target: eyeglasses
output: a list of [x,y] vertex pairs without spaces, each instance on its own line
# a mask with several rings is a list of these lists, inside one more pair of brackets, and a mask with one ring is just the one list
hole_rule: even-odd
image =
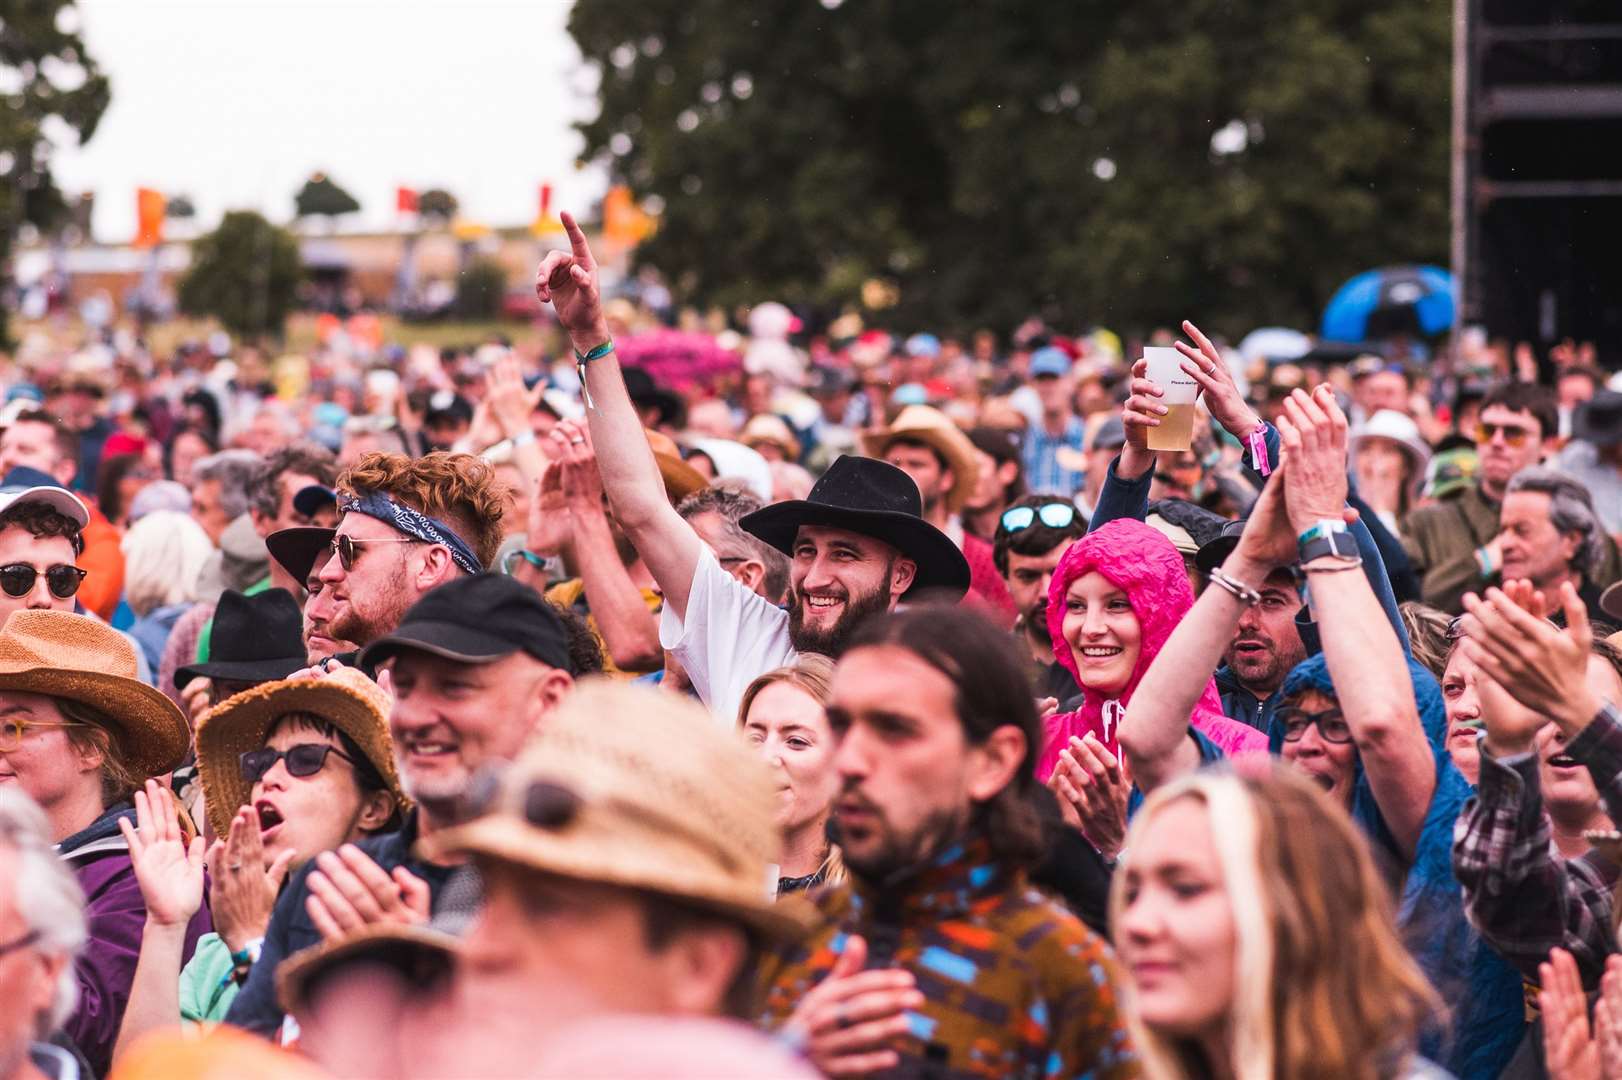
[[14,716],[0,719],[0,752],[11,752],[17,750],[29,729],[60,728],[69,728],[85,726],[77,723],[65,722],[37,721]]
[[356,539],[346,534],[335,534],[331,543],[331,551],[337,555],[345,572],[351,571],[359,553],[356,549],[362,545],[374,544],[417,543],[423,542],[414,537],[363,539]]
[[1521,448],[1531,437],[1532,433],[1525,428],[1481,421],[1476,424],[1475,438],[1477,443],[1490,443],[1494,437],[1501,434],[1506,444],[1513,448]]
[[285,760],[286,770],[292,777],[305,778],[317,774],[323,767],[328,754],[334,754],[354,765],[354,759],[338,748],[328,744],[312,743],[301,743],[282,751],[267,747],[242,753],[239,760],[243,780],[251,784],[259,782],[278,761]]
[[15,941],[0,945],[0,958],[12,953],[32,946],[37,943],[41,936],[40,930],[32,930]]
[[1001,527],[1008,533],[1015,533],[1031,527],[1038,519],[1047,528],[1061,529],[1070,527],[1076,519],[1077,511],[1073,504],[1058,502],[1034,506],[1016,506],[1005,511],[1000,518]]
[[1275,718],[1283,728],[1283,739],[1287,742],[1298,742],[1303,738],[1308,728],[1316,725],[1323,740],[1332,744],[1345,745],[1353,742],[1352,731],[1338,708],[1319,712],[1310,712],[1297,708],[1284,708],[1275,713]]
[[[0,589],[12,597],[23,597],[33,590],[37,579],[42,572],[32,565],[19,563],[0,566]],[[59,599],[67,599],[75,595],[88,571],[71,565],[59,564],[42,571],[51,594]]]

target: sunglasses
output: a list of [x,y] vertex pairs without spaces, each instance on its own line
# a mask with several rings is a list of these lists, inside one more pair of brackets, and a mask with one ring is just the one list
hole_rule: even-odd
[[1283,739],[1287,742],[1298,742],[1303,738],[1308,728],[1316,725],[1323,740],[1329,743],[1343,745],[1353,743],[1352,733],[1339,708],[1314,713],[1297,708],[1284,708],[1275,713],[1275,718],[1284,730]]
[[1035,506],[1019,506],[1008,509],[1001,515],[1000,522],[1003,529],[1010,534],[1025,530],[1039,520],[1043,526],[1055,529],[1069,528],[1077,518],[1077,509],[1070,503],[1053,502]]
[[[571,788],[549,781],[536,781],[524,789],[519,808],[525,821],[536,828],[553,830],[565,827],[577,817],[583,805],[581,797]],[[467,821],[482,817],[498,811],[498,804],[503,803],[501,779],[504,771],[498,768],[481,771],[470,784],[464,803]]]
[[348,572],[352,569],[360,553],[357,549],[362,545],[375,544],[414,543],[423,542],[414,537],[366,539],[357,539],[345,534],[335,534],[331,543],[331,551],[336,554],[344,571]]
[[286,771],[293,777],[306,778],[317,774],[323,767],[329,752],[355,765],[354,759],[336,747],[327,744],[311,743],[301,743],[282,751],[267,747],[242,753],[239,760],[243,780],[251,784],[259,782],[277,762],[285,760]]
[[1525,428],[1478,421],[1475,432],[1476,443],[1490,443],[1494,437],[1501,434],[1506,444],[1513,448],[1520,448],[1532,437],[1532,433]]
[[[32,591],[41,572],[30,564],[10,564],[0,567],[0,590],[10,597],[24,597]],[[75,595],[88,571],[71,565],[57,564],[43,571],[50,593],[58,599],[67,599]]]

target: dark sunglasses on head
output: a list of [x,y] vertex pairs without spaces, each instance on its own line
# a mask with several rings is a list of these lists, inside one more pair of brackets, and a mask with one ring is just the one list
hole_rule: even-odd
[[1506,444],[1512,447],[1521,447],[1533,434],[1525,428],[1479,421],[1476,426],[1476,442],[1489,444],[1496,435],[1502,434]]
[[409,543],[422,542],[414,537],[363,539],[356,539],[346,534],[334,534],[331,544],[331,551],[337,555],[345,572],[351,571],[359,553],[358,549],[361,545],[376,544]]
[[[582,799],[573,789],[550,781],[535,781],[524,789],[520,810],[525,820],[534,827],[548,830],[562,828],[573,821],[582,807]],[[471,782],[464,800],[465,820],[472,820],[498,811],[502,798],[502,768],[482,770]]]
[[1309,727],[1316,725],[1323,740],[1333,744],[1350,744],[1353,740],[1352,733],[1340,709],[1332,709],[1319,712],[1311,712],[1298,708],[1291,707],[1278,710],[1274,717],[1284,730],[1283,739],[1287,742],[1301,741]]
[[1000,522],[1005,532],[1014,533],[1030,528],[1037,519],[1046,527],[1057,529],[1067,528],[1076,520],[1077,510],[1071,503],[1055,502],[1035,506],[1019,506],[1008,509],[1001,515]]
[[[66,599],[76,594],[88,571],[72,566],[58,563],[43,571],[49,590],[55,598]],[[32,591],[41,572],[30,564],[10,564],[0,568],[0,588],[10,597],[23,597]]]
[[327,756],[330,752],[354,765],[354,759],[336,747],[327,744],[311,743],[301,743],[282,751],[267,747],[242,753],[239,760],[243,779],[250,784],[259,782],[279,760],[285,760],[286,770],[293,777],[305,778],[317,774],[323,767]]

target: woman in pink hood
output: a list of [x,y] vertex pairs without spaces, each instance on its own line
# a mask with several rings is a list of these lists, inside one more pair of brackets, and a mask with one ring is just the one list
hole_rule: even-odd
[[[1049,591],[1047,617],[1056,660],[1072,673],[1086,694],[1080,710],[1050,717],[1045,721],[1045,742],[1038,764],[1038,777],[1046,783],[1069,739],[1091,733],[1119,760],[1118,726],[1135,689],[1175,627],[1195,602],[1181,556],[1163,534],[1136,519],[1117,519],[1070,545],[1055,571]],[[1267,753],[1267,738],[1259,731],[1224,716],[1215,682],[1209,680],[1190,718],[1193,728],[1227,754]]]

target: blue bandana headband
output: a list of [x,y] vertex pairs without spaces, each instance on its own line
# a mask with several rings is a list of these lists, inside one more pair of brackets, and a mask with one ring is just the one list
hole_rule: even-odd
[[378,492],[368,491],[353,495],[343,495],[339,501],[340,513],[354,512],[375,518],[405,534],[430,544],[442,545],[449,550],[454,562],[467,573],[476,575],[484,571],[479,561],[467,544],[444,522],[400,503]]

